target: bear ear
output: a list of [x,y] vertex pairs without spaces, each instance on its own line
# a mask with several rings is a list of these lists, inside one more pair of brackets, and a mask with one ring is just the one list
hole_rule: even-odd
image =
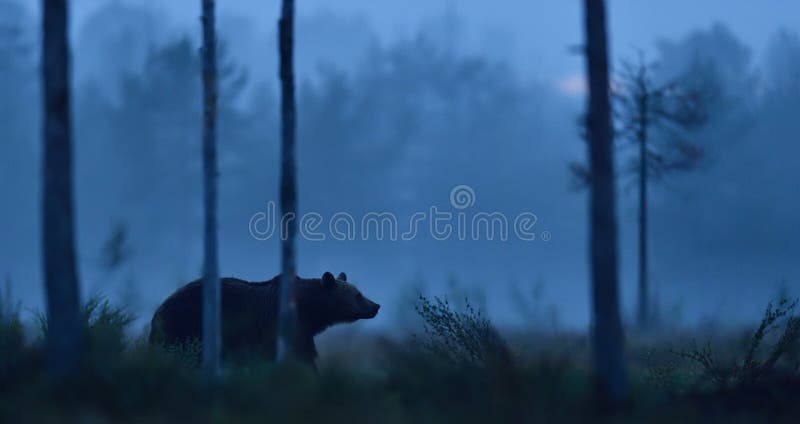
[[333,275],[329,272],[325,272],[322,277],[322,284],[324,288],[332,288],[336,285],[336,281]]
[[347,276],[344,272],[340,272],[337,278],[338,280],[347,282]]

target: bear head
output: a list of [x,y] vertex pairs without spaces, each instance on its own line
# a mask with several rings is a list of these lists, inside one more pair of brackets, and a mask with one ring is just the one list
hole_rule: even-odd
[[348,282],[346,274],[341,272],[337,279],[329,272],[325,272],[320,279],[309,279],[302,282],[298,292],[298,313],[300,321],[308,325],[313,333],[317,334],[332,325],[340,323],[348,323],[363,319],[371,319],[377,315],[380,305],[367,298],[352,284]]

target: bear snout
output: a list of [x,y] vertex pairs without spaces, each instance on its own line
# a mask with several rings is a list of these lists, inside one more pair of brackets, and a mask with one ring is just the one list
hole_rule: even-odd
[[370,302],[370,307],[368,315],[367,313],[367,318],[369,319],[373,318],[377,315],[379,308],[380,310],[380,305],[374,302]]

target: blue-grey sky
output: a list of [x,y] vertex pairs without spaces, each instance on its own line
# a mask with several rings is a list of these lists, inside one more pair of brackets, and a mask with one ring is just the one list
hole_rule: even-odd
[[[568,48],[581,40],[581,13],[579,0],[511,0],[497,1],[475,0],[407,0],[400,2],[373,0],[298,0],[297,5],[300,16],[328,13],[343,16],[363,17],[373,31],[386,40],[411,33],[435,17],[451,11],[463,19],[466,36],[473,48],[497,52],[506,56],[525,69],[535,69],[533,77],[548,81],[568,78],[581,72],[582,63],[568,53]],[[793,0],[617,0],[609,2],[613,50],[617,56],[633,48],[649,49],[658,38],[677,38],[696,28],[707,27],[715,22],[724,23],[748,45],[754,48],[757,56],[780,26],[800,31],[800,2]],[[74,0],[75,28],[79,28],[84,19],[99,7],[114,1],[133,4],[145,4],[168,15],[170,22],[190,28],[198,22],[200,0]],[[218,1],[219,15],[249,17],[257,30],[265,33],[274,31],[279,5],[279,1],[241,0]]]

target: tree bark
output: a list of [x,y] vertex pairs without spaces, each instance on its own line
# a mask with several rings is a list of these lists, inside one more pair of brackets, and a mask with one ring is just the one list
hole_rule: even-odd
[[42,58],[43,72],[44,118],[43,137],[44,151],[42,203],[43,207],[42,226],[42,242],[47,314],[47,339],[48,369],[51,376],[57,379],[77,372],[83,355],[85,336],[85,327],[81,317],[78,272],[76,262],[73,197],[71,129],[70,66],[68,35],[68,5],[66,0],[44,0],[42,6],[43,17]]
[[202,30],[203,36],[202,59],[202,69],[204,112],[202,143],[203,147],[204,227],[203,309],[203,368],[212,379],[218,377],[219,373],[221,345],[221,320],[220,285],[218,263],[217,228],[217,160],[216,149],[217,127],[217,76],[216,53],[215,12],[214,0],[202,0]]
[[281,167],[280,190],[281,216],[286,223],[285,232],[281,234],[281,270],[282,274],[280,288],[279,319],[279,331],[277,343],[277,361],[284,361],[294,356],[295,348],[296,304],[294,285],[296,274],[295,242],[297,229],[296,215],[297,211],[295,143],[296,139],[296,110],[293,53],[294,21],[294,0],[283,0],[278,32],[280,64],[279,74],[281,82]]
[[584,0],[587,67],[589,86],[589,100],[588,127],[591,180],[590,209],[590,249],[592,282],[593,352],[593,363],[597,386],[601,398],[610,402],[619,402],[626,396],[627,386],[622,329],[619,310],[617,247],[617,236],[612,145],[613,138],[611,116],[605,4],[603,0]]

